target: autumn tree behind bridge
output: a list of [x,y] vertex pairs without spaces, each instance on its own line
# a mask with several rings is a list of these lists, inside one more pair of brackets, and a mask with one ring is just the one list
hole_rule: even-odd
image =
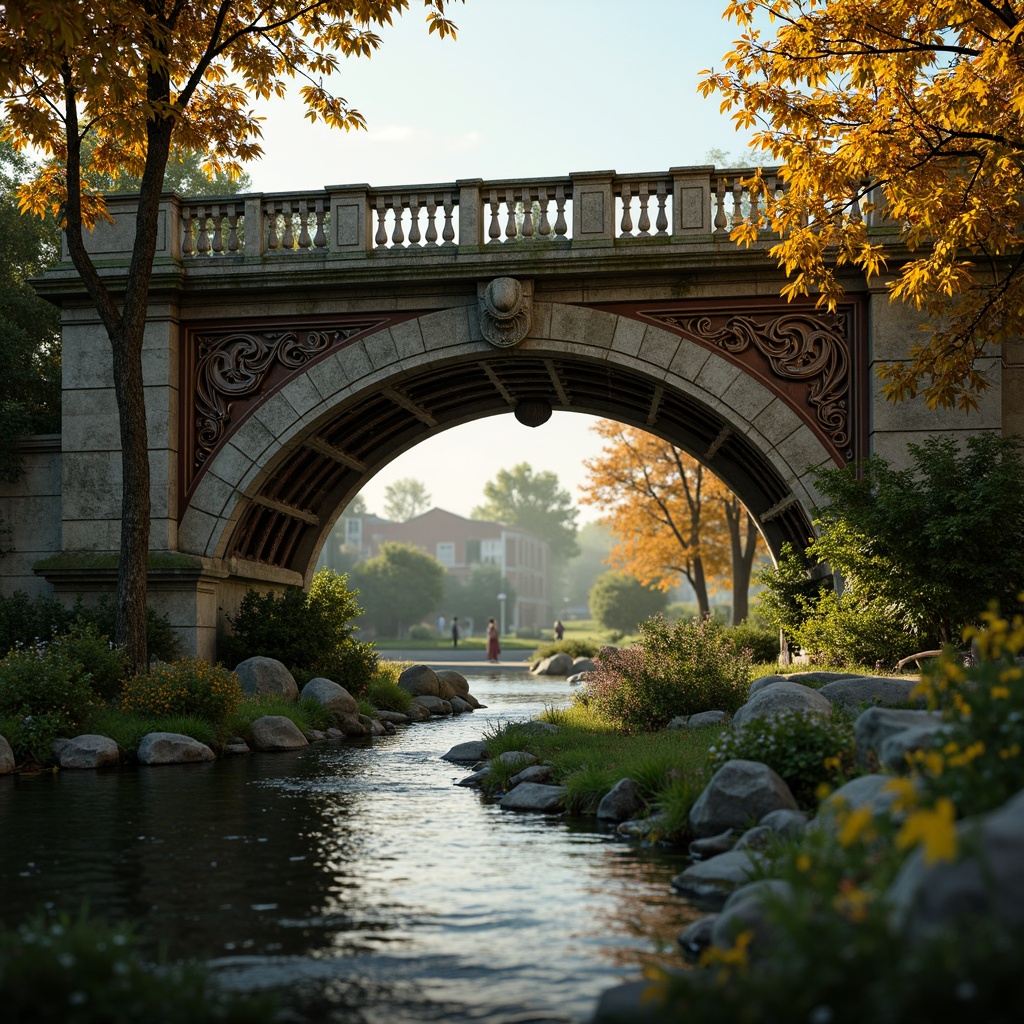
[[608,442],[599,456],[584,462],[589,475],[580,501],[600,508],[616,540],[610,559],[615,567],[636,577],[640,582],[668,591],[685,578],[694,589],[700,615],[710,613],[710,592],[731,578],[733,624],[738,624],[747,617],[751,571],[759,546],[759,534],[752,518],[733,493],[697,460],[652,434],[608,420],[601,420],[591,428]]

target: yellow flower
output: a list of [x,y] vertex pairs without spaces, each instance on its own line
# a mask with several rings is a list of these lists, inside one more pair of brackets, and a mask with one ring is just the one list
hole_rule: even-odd
[[805,874],[810,868],[812,863],[810,856],[806,852],[802,852],[796,857],[795,865],[798,871]]
[[740,933],[736,939],[733,947],[726,949],[715,946],[710,946],[703,951],[699,960],[699,966],[704,967],[719,965],[719,970],[716,976],[717,982],[721,985],[728,982],[733,969],[742,970],[750,963],[747,949],[753,937],[753,931],[748,929]]
[[865,805],[858,808],[846,816],[841,825],[838,832],[838,841],[844,848],[850,846],[871,824],[873,817],[871,806]]
[[957,849],[957,838],[955,824],[955,808],[949,797],[940,797],[932,809],[922,808],[909,815],[897,835],[895,841],[898,849],[907,849],[916,845],[922,845],[924,849],[924,862],[929,866],[941,860],[951,860],[955,857]]
[[999,752],[1000,759],[1008,760],[1017,757],[1021,751],[1019,744],[1014,743],[1008,748],[1002,748]]
[[883,792],[896,794],[892,807],[897,811],[908,810],[917,804],[917,790],[912,780],[905,777],[894,777],[883,785]]

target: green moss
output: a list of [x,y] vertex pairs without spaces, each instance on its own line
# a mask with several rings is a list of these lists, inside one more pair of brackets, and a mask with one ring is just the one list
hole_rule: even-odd
[[[36,562],[33,567],[38,571],[55,570],[87,570],[118,569],[119,557],[117,553],[85,551],[69,551],[54,555]],[[198,557],[177,552],[157,551],[150,552],[147,558],[147,568],[151,570],[172,569],[200,569],[203,563]]]

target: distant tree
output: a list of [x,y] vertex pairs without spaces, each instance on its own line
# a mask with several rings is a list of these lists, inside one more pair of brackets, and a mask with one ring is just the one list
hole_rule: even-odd
[[636,632],[638,624],[664,611],[667,603],[667,594],[662,590],[644,585],[636,577],[616,572],[607,572],[597,579],[590,593],[589,603],[591,615],[603,628],[628,633]]
[[610,554],[613,544],[612,534],[606,524],[599,522],[585,523],[580,529],[577,538],[580,553],[568,562],[566,567],[564,595],[554,595],[555,598],[564,597],[567,604],[574,606],[586,606],[591,588],[598,577],[608,570]]
[[360,492],[345,507],[341,514],[344,517],[353,517],[364,516],[368,514],[367,506],[363,496]]
[[560,487],[556,474],[546,470],[536,474],[526,462],[515,465],[511,470],[501,469],[494,480],[486,483],[484,487],[486,502],[474,508],[471,513],[472,518],[519,527],[548,542],[553,562],[562,565],[578,553],[576,522],[579,512],[569,492]]
[[16,480],[21,464],[13,449],[18,438],[26,434],[60,432],[61,361],[59,309],[38,297],[28,282],[59,256],[60,230],[54,218],[41,219],[20,213],[16,189],[31,175],[31,163],[2,138],[3,126],[0,127],[0,317],[0,480]]
[[402,478],[387,486],[384,493],[385,497],[384,513],[386,518],[398,522],[405,522],[427,510],[430,506],[431,497],[422,482],[412,478]]
[[444,608],[452,615],[456,615],[462,620],[471,619],[477,625],[492,616],[500,622],[500,603],[496,596],[503,592],[506,596],[506,608],[509,612],[515,605],[517,595],[507,578],[502,575],[499,566],[492,564],[480,564],[473,567],[467,580],[462,581],[448,573],[445,582]]
[[382,544],[379,555],[355,565],[352,575],[365,609],[365,620],[373,625],[380,635],[396,637],[404,635],[408,627],[432,616],[440,608],[444,590],[445,570],[435,558],[413,546],[392,542]]
[[[204,165],[208,159],[206,154],[192,150],[184,150],[172,146],[164,176],[163,191],[168,192],[173,191],[183,197],[207,197],[233,195],[249,191],[252,186],[250,175],[242,171],[234,178],[226,172],[218,170],[210,172]],[[87,155],[85,175],[89,185],[94,191],[102,193],[137,193],[142,187],[142,177],[119,171],[93,171],[88,168]]]

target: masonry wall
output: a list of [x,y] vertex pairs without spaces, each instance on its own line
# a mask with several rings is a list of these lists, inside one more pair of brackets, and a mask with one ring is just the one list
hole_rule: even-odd
[[50,585],[33,571],[33,565],[39,560],[58,553],[61,549],[61,435],[39,435],[19,441],[17,450],[23,461],[23,472],[17,483],[0,483],[0,527],[5,531],[0,537],[0,593],[9,596],[19,590],[34,596],[51,593]]

